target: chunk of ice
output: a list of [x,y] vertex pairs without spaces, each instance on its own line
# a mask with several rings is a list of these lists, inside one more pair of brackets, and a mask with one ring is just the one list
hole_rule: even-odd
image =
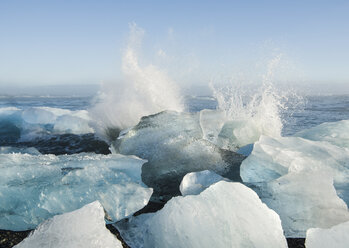
[[203,138],[203,134],[200,126],[198,114],[184,113],[180,113],[172,111],[165,111],[154,115],[143,117],[139,123],[125,134],[114,142],[115,148],[122,154],[128,155],[133,154],[149,161],[142,167],[142,180],[149,186],[153,188],[155,192],[161,192],[161,194],[179,194],[179,185],[184,175],[194,171],[211,170],[223,176],[229,174],[229,179],[236,180],[241,180],[239,174],[239,167],[245,156],[229,151],[225,151]]
[[301,131],[296,134],[296,136],[302,137],[310,140],[319,141],[325,141],[338,146],[343,147],[349,148],[349,120],[343,120],[341,121],[335,122],[331,122],[323,123],[319,125],[309,129]]
[[328,229],[314,228],[307,230],[306,236],[306,240],[305,244],[307,248],[329,248],[327,247],[335,248],[347,248],[349,244],[349,221],[342,223],[332,227]]
[[317,227],[326,228],[344,221],[348,220],[349,216],[347,206],[343,200],[349,200],[349,165],[347,161],[349,160],[349,150],[336,146],[326,142],[321,142],[308,140],[298,137],[287,137],[273,138],[262,136],[259,141],[254,144],[254,148],[251,155],[242,163],[240,171],[243,181],[250,184],[255,187],[261,198],[268,206],[276,211],[280,216],[287,237],[304,237],[307,229],[313,227]]
[[36,155],[14,153],[10,154],[0,154],[0,229],[15,230],[24,230],[34,228],[44,220],[56,215],[77,209],[95,200],[99,200],[114,222],[132,214],[146,205],[152,193],[152,189],[145,187],[141,180],[141,167],[145,161],[137,158],[118,155],[81,154],[56,156],[52,155]]
[[296,238],[305,237],[306,230],[313,227],[327,228],[342,222],[349,220],[349,214],[347,206],[344,201],[337,196],[333,183],[332,178],[325,173],[316,172],[312,173],[290,173],[266,184],[261,189],[260,197],[269,207],[277,212],[282,220],[282,224],[286,237],[292,237]]
[[114,236],[105,226],[104,215],[104,211],[102,206],[97,200],[77,210],[60,215],[55,216],[51,219],[45,221],[38,226],[35,231],[15,247],[20,248],[46,247],[55,248],[79,248],[77,247],[86,248],[122,248],[121,242],[117,239]]
[[[220,181],[206,189],[198,195],[190,195],[183,197],[175,197],[168,201],[163,209],[153,214],[142,215],[132,219],[127,223],[121,223],[117,225],[121,230],[121,234],[131,246],[136,248],[145,247],[233,247],[287,247],[286,239],[284,237],[280,219],[276,213],[261,202],[256,193],[247,187],[239,183]],[[132,230],[123,229],[121,225],[125,228],[128,225]]]
[[324,142],[318,142],[296,137],[287,137],[273,138],[265,136],[261,136],[260,140],[254,144],[254,147],[251,155],[242,162],[240,171],[243,182],[263,182],[275,179],[290,172],[307,172],[323,171],[328,173],[334,177],[335,183],[344,183],[349,181],[349,150]]
[[180,191],[183,196],[188,195],[195,195],[200,194],[200,193],[211,185],[219,181],[224,180],[228,180],[217,174],[212,171],[206,170],[198,172],[193,172],[189,173],[184,176],[180,185]]

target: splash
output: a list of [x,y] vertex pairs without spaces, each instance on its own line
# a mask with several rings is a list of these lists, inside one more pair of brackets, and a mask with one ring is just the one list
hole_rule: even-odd
[[294,92],[284,92],[276,88],[273,83],[274,79],[274,73],[282,56],[280,54],[270,61],[266,73],[263,77],[261,86],[254,89],[250,89],[237,85],[231,85],[227,87],[217,89],[212,86],[213,94],[218,103],[218,109],[224,113],[225,123],[221,130],[217,141],[218,145],[224,148],[235,150],[242,146],[253,143],[258,140],[261,135],[266,135],[272,137],[280,137],[282,132],[283,126],[285,121],[282,117],[289,107],[298,101]]
[[97,99],[97,103],[90,111],[92,118],[97,122],[93,125],[99,135],[110,140],[115,138],[118,134],[118,130],[133,126],[139,121],[141,117],[159,112],[165,110],[183,111],[183,106],[180,94],[176,84],[167,76],[167,74],[152,64],[145,66],[140,66],[137,50],[140,46],[144,31],[134,24],[130,26],[130,33],[129,42],[124,52],[122,60],[122,81],[118,83],[101,84],[102,86]]

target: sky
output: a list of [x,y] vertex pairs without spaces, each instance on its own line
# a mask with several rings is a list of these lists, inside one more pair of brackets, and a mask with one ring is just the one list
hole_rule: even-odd
[[121,58],[127,44],[130,26],[135,25],[144,30],[140,55],[140,63],[158,65],[180,84],[194,83],[198,85],[202,82],[232,80],[242,81],[257,80],[266,72],[268,64],[276,57],[280,57],[280,64],[276,74],[276,80],[291,82],[295,84],[324,85],[335,84],[337,88],[349,89],[349,1],[324,1],[320,0],[286,1],[196,1],[192,0],[182,1],[151,1],[63,0],[38,1],[32,0],[0,0],[0,89],[16,86],[30,87],[36,85],[60,85],[97,84],[104,81],[118,80],[121,73]]

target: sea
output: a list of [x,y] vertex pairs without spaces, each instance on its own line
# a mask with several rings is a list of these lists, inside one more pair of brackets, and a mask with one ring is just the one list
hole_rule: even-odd
[[[56,154],[70,154],[82,152],[92,152],[105,154],[109,153],[108,146],[104,143],[102,139],[95,137],[93,128],[88,127],[88,123],[90,122],[89,111],[96,103],[95,96],[86,96],[82,97],[74,96],[0,96],[0,146],[35,147],[45,154],[49,153]],[[297,103],[295,108],[288,108],[278,112],[282,122],[281,136],[291,136],[300,131],[314,127],[322,123],[329,122],[335,122],[349,119],[349,95],[309,95],[301,97],[301,104]],[[185,110],[193,113],[198,112],[204,109],[209,109],[213,110],[219,108],[219,104],[214,96],[184,96],[184,102]],[[53,132],[54,127],[60,125],[64,127]],[[65,128],[64,125],[73,127]]]

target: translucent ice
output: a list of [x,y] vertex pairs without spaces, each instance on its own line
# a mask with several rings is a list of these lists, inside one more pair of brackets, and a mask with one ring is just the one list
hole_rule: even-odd
[[228,151],[223,150],[218,147],[209,141],[203,139],[203,135],[199,120],[198,114],[184,113],[180,113],[172,111],[166,111],[154,115],[143,117],[139,123],[114,143],[115,148],[122,154],[133,154],[137,156],[149,160],[142,168],[142,179],[148,186],[153,187],[156,192],[160,191],[164,194],[179,194],[179,185],[184,175],[190,172],[199,171],[209,169],[221,175],[229,174],[228,178],[234,180],[240,180],[239,171],[240,164],[244,156]]
[[199,194],[204,190],[214,183],[215,183],[222,180],[228,180],[217,174],[212,171],[206,170],[203,171],[197,172],[192,172],[185,175],[180,185],[180,191],[183,196],[188,195],[195,195]]
[[337,225],[332,227],[328,229],[314,228],[307,230],[306,240],[305,244],[307,248],[326,248],[330,247],[337,248],[347,248],[349,244],[349,221]]
[[[247,187],[239,183],[220,181],[206,189],[198,195],[181,196],[173,198],[167,203],[163,209],[155,213],[137,217],[139,221],[132,221],[123,224],[131,224],[132,228],[139,227],[128,232],[131,236],[126,237],[126,242],[129,241],[132,247],[201,247],[287,247],[286,239],[284,237],[280,219],[276,213],[261,202],[256,193]],[[120,227],[122,236],[124,232]]]
[[262,136],[259,141],[255,143],[252,153],[247,159],[242,162],[240,173],[244,182],[254,185],[261,198],[268,206],[276,211],[280,216],[287,237],[304,237],[307,229],[313,227],[317,227],[326,228],[349,219],[347,206],[343,200],[348,201],[349,197],[349,165],[347,161],[349,160],[349,150],[324,142],[313,141],[297,137],[287,137],[273,138]]
[[65,133],[78,134],[93,133],[94,131],[90,126],[90,118],[86,110],[78,110],[74,111],[65,109],[46,107],[32,107],[27,109],[9,108],[0,108],[0,141],[9,141],[13,142],[18,140],[20,138],[21,141],[28,141],[52,134],[60,134]]
[[106,210],[112,220],[116,221],[132,214],[146,205],[152,193],[152,189],[146,188],[141,181],[141,166],[146,161],[133,157],[128,157],[120,155],[108,155],[82,154],[55,156],[51,155],[36,155],[13,153],[9,154],[0,154],[0,229],[15,230],[22,230],[31,229],[46,219],[56,215],[77,209],[95,200],[99,200]]
[[271,69],[279,59],[278,56],[269,63],[270,68],[264,78],[264,82],[261,88],[250,91],[246,91],[246,89],[232,86],[221,89],[213,89],[214,96],[217,100],[219,110],[224,112],[225,116],[225,122],[219,134],[217,142],[221,148],[235,150],[243,146],[256,142],[262,134],[273,137],[280,137],[283,126],[281,115],[282,110],[286,107],[287,97],[279,92],[268,82],[268,78],[271,77],[273,69]]
[[344,201],[337,196],[331,177],[324,173],[315,172],[313,173],[306,173],[290,173],[273,181],[269,182],[265,185],[261,187],[260,197],[269,207],[277,212],[282,220],[282,224],[286,237],[305,237],[306,230],[313,227],[327,228],[342,222],[349,220],[349,214],[347,206]]
[[323,171],[329,173],[329,176],[334,176],[335,183],[344,183],[349,181],[349,154],[349,150],[324,142],[318,142],[296,137],[287,137],[273,138],[265,136],[261,136],[260,140],[254,144],[252,153],[248,158],[244,160],[241,166],[241,176],[244,182],[263,182],[275,179],[290,172],[313,171]]
[[77,210],[60,215],[55,216],[51,219],[47,220],[38,226],[35,231],[31,234],[19,244],[15,247],[20,248],[46,247],[55,248],[79,248],[77,247],[86,248],[122,248],[121,242],[115,238],[113,234],[105,228],[104,211],[102,206],[97,200]]
[[199,115],[200,121],[200,125],[202,129],[203,133],[203,138],[210,141],[215,144],[217,144],[217,142],[218,136],[226,120],[225,112],[221,111],[204,109],[204,110],[200,111]]
[[349,120],[343,120],[341,121],[324,123],[314,127],[297,133],[296,136],[302,137],[310,140],[319,141],[326,141],[333,144],[338,146],[343,147],[349,148]]

